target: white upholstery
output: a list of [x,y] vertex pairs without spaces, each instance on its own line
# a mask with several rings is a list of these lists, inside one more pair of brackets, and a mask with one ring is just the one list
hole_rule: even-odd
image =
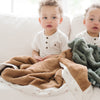
[[[0,15],[0,62],[2,62],[10,58],[10,57],[22,55],[27,55],[31,56],[32,50],[31,43],[35,34],[41,30],[42,30],[40,23],[38,22],[38,18],[31,17],[31,18],[14,16],[12,15]],[[70,21],[68,17],[64,17],[62,24],[59,26],[62,32],[63,31],[67,35],[69,36],[70,28]]]
[[85,18],[81,15],[82,16],[78,16],[74,18],[73,19],[71,23],[71,31],[69,39],[71,42],[75,37],[76,35],[84,30],[85,30],[85,25],[83,23],[83,18]]

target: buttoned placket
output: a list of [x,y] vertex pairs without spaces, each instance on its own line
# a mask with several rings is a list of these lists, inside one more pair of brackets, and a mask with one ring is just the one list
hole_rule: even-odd
[[46,39],[45,44],[45,48],[47,51],[48,47],[48,36],[44,37],[46,38],[45,41]]
[[94,38],[94,45],[96,45],[96,40],[98,39]]
[[[97,45],[98,38],[95,37],[94,40],[94,45]],[[100,36],[100,31],[99,33],[99,38]]]

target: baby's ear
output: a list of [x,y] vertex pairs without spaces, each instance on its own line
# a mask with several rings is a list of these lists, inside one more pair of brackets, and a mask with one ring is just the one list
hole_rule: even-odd
[[39,19],[40,25],[41,23],[41,19],[39,17],[38,21]]
[[83,24],[87,23],[86,22],[85,18],[83,21]]
[[61,18],[59,23],[60,25],[63,20],[63,18]]

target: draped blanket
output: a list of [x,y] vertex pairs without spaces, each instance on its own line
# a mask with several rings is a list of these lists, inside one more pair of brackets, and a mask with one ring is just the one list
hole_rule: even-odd
[[17,66],[18,66],[19,69],[7,68],[2,72],[1,76],[7,81],[11,82],[15,84],[23,85],[27,85],[29,84],[34,85],[42,89],[53,87],[55,87],[59,88],[64,82],[64,81],[61,76],[61,69],[57,58],[48,59],[44,61],[39,62],[34,64],[31,64],[31,59],[34,63],[34,59],[30,58],[32,57],[27,57],[23,56],[25,57],[15,57],[10,60],[9,63],[13,64]]
[[[31,57],[25,56],[20,57],[16,57],[9,59],[6,63],[14,65],[18,67],[18,69],[11,68],[7,68],[3,70],[1,74],[2,78],[9,82],[14,83],[12,84],[26,85],[30,84],[35,86],[41,89],[49,88],[54,87],[58,88],[62,86],[64,83],[65,82],[63,78],[62,77],[62,68],[59,63],[60,62],[64,64],[68,69],[73,77],[75,79],[79,86],[82,90],[83,91],[89,87],[90,86],[90,82],[88,80],[87,70],[86,66],[85,66],[78,64],[77,64],[72,61],[71,60],[71,54],[72,56],[71,50],[68,50],[64,52],[58,57],[50,58],[43,61],[37,62]],[[66,57],[68,58],[63,58]]]
[[93,86],[100,87],[100,48],[95,45],[88,44],[83,40],[85,39],[76,38],[75,40],[70,43],[69,44],[70,48],[71,47],[73,55],[72,58],[74,62],[87,66],[88,70],[88,76],[89,80],[92,84]]

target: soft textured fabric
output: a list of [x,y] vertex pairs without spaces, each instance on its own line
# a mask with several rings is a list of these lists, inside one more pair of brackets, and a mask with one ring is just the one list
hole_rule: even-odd
[[[71,61],[66,58],[62,58],[61,55],[59,57],[51,58],[36,63],[33,58],[25,56],[19,57],[15,57],[11,59],[10,59],[5,63],[8,63],[16,65],[19,69],[6,68],[1,74],[2,78],[3,78],[7,81],[15,84],[23,85],[27,85],[29,84],[34,85],[42,89],[53,87],[54,87],[58,88],[62,86],[64,82],[64,79],[62,77],[62,66],[61,68],[59,62],[61,62],[65,64],[65,65],[70,67],[69,72],[71,69],[71,73],[73,77],[79,85],[83,92],[90,84],[87,78],[87,71],[85,66],[84,65],[81,69],[80,65],[81,67],[82,65],[75,64],[75,63]],[[70,57],[67,55],[70,55],[70,49],[66,51],[66,57]],[[76,76],[78,73],[79,72],[80,74],[80,70],[82,75]],[[76,69],[77,69],[77,71],[73,71]],[[84,83],[86,84],[83,84]]]
[[82,91],[83,89],[83,91],[87,89],[90,85],[91,84],[88,79],[87,69],[86,66],[80,65],[82,64],[77,64],[65,58],[61,58],[60,61],[62,63],[66,66],[71,74],[78,84],[80,87]]
[[32,45],[33,50],[37,51],[38,52],[39,52],[41,57],[44,57],[48,55],[55,54],[59,54],[63,51],[68,49],[68,37],[64,34],[66,33],[64,33],[59,30],[56,30],[58,31],[53,34],[49,36],[46,36],[44,33],[44,31],[39,32],[34,39]]
[[66,50],[61,53],[60,52],[59,58],[66,58],[72,61],[72,54],[73,56],[72,51],[71,49],[68,49]]
[[[17,58],[19,57],[16,57],[12,58],[9,62],[18,66],[21,69],[17,69],[7,68],[1,73],[1,75],[6,81],[16,84],[23,85],[27,85],[29,84],[34,85],[42,89],[53,87],[59,88],[64,82],[63,78],[62,77],[61,72],[62,68],[60,66],[58,61],[60,61],[56,58],[54,58],[48,59],[44,61],[39,62],[35,64],[30,64],[29,58],[24,56],[25,59],[22,58],[24,57]],[[24,65],[26,67],[27,64],[29,64],[26,69],[24,68],[23,70]]]
[[70,43],[69,42],[69,46],[72,48],[73,58],[72,56],[74,62],[75,61],[77,63],[82,64],[86,66],[87,66],[88,70],[88,77],[90,81],[92,84],[93,85],[99,87],[100,87],[100,50],[99,52],[100,48],[94,45],[87,44],[84,39],[78,38],[75,39],[75,40]]

